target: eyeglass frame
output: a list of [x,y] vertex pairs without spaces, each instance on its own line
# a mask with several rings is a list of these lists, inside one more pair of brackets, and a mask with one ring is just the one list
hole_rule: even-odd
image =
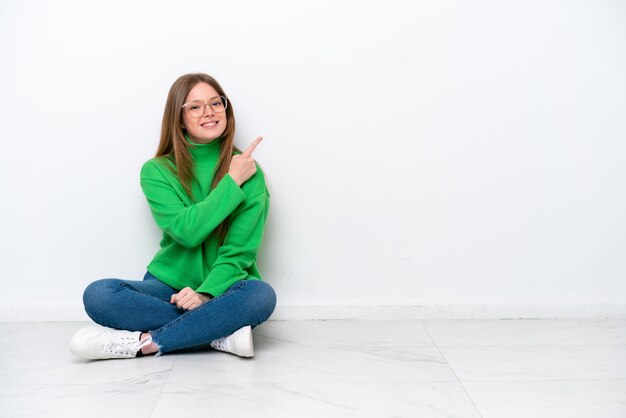
[[[208,99],[209,100],[193,100],[185,103],[181,106],[189,115],[190,111],[187,105],[195,102],[199,102],[203,104],[203,108],[202,115],[198,116],[194,116],[190,115],[190,116],[195,117],[202,117],[206,111],[206,107],[209,106],[212,111],[216,113],[221,113],[225,112],[228,106],[228,100],[227,96],[223,95],[219,95]],[[220,112],[214,110],[213,107],[208,103],[212,100],[218,97],[222,99],[224,106],[224,110]]]

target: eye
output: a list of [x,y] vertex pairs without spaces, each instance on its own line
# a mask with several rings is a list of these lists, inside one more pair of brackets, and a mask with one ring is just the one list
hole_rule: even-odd
[[219,107],[223,106],[223,104],[221,100],[217,100],[219,101],[215,101],[211,103],[211,106],[214,107]]
[[197,104],[193,104],[189,106],[189,108],[191,111],[195,111],[200,109],[201,107],[201,106]]

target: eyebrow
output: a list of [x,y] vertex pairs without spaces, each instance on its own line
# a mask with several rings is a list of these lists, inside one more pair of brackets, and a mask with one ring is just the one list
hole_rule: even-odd
[[209,101],[217,98],[221,98],[221,96],[219,95],[211,97],[210,98],[205,100],[201,99],[198,99],[190,100],[187,102],[202,101]]

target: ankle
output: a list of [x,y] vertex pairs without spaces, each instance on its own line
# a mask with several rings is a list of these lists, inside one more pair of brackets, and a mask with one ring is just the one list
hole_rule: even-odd
[[144,340],[150,339],[151,342],[145,346],[141,348],[141,353],[145,355],[155,353],[159,350],[159,348],[153,340],[152,342],[152,338],[150,333],[142,333],[140,336],[140,343],[146,341]]

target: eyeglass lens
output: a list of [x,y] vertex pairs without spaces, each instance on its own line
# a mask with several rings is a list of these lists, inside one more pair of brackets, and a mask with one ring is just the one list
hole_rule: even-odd
[[206,102],[198,100],[190,102],[184,105],[191,116],[197,117],[202,116],[205,112],[207,103],[214,112],[219,113],[224,112],[227,106],[225,98],[221,97],[217,97]]

